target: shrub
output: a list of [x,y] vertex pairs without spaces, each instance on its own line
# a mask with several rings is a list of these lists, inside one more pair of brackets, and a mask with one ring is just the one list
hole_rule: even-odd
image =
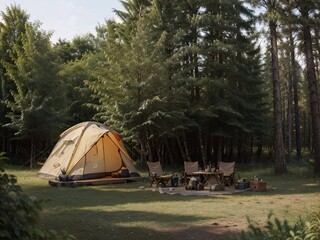
[[306,221],[299,219],[297,223],[293,226],[289,225],[287,220],[281,221],[271,213],[269,214],[268,218],[267,225],[262,227],[248,219],[249,225],[249,229],[247,232],[243,232],[240,237],[235,239],[244,240],[320,240],[320,212],[314,214],[310,217],[310,221]]
[[48,230],[40,226],[39,222],[41,215],[41,210],[40,201],[29,197],[28,195],[23,193],[23,191],[19,185],[17,185],[17,178],[13,175],[7,174],[3,168],[3,160],[7,159],[3,153],[0,153],[0,203],[1,201],[0,210],[0,239],[7,240],[7,239],[40,240],[44,239],[55,240],[65,239],[70,240],[76,238],[65,233],[59,234],[52,230]]

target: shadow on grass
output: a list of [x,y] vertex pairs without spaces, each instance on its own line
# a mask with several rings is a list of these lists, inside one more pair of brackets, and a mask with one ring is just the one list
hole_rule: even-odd
[[[139,189],[140,186],[149,186],[142,182],[135,182],[137,183],[117,184],[112,184],[97,186],[82,186],[74,188],[66,187],[52,187],[48,185],[27,185],[23,187],[29,194],[45,201],[51,200],[45,203],[45,206],[51,207],[58,203],[68,206],[75,207],[88,207],[100,205],[107,206],[114,206],[126,204],[148,203],[179,202],[183,202],[197,200],[214,199],[230,199],[233,195],[195,196],[187,196],[160,194],[156,189],[154,192],[149,189]],[[267,192],[253,192],[249,191],[240,193],[235,193],[234,195],[241,196],[251,196],[255,195],[260,196],[283,195],[298,194],[311,194],[320,192],[320,184],[318,180],[313,178],[305,178],[307,179],[281,176],[269,178],[271,179],[266,178],[267,184]]]
[[[51,201],[43,203],[44,213],[44,223],[54,229],[64,229],[79,239],[121,239],[125,238],[142,239],[228,239],[229,236],[239,234],[243,228],[239,227],[236,219],[228,218],[218,212],[210,214],[198,214],[197,211],[201,208],[200,204],[207,206],[214,206],[215,201],[219,201],[219,207],[224,202],[228,201],[227,206],[231,206],[230,201],[241,203],[248,196],[266,196],[315,193],[320,192],[320,186],[314,183],[314,179],[296,179],[289,181],[279,182],[277,178],[271,180],[279,184],[276,189],[270,189],[266,192],[246,192],[233,195],[195,196],[167,195],[149,190],[142,190],[138,187],[143,183],[136,183],[79,187],[75,188],[63,187],[39,186],[29,187],[27,191],[42,199],[51,199]],[[249,200],[257,209],[266,208],[259,203],[260,199]],[[226,218],[236,223],[224,222]],[[186,209],[189,205],[194,209]],[[271,207],[268,201],[266,207]]]
[[[124,239],[128,238],[137,239],[229,239],[225,236],[240,233],[239,227],[232,223],[223,221],[236,221],[232,210],[227,217],[225,211],[208,213],[196,213],[201,208],[200,204],[214,208],[215,200],[220,202],[218,206],[226,206],[233,207],[245,201],[245,196],[265,196],[298,194],[319,193],[320,185],[315,178],[300,178],[290,174],[282,176],[275,176],[264,173],[263,179],[267,181],[268,192],[247,192],[235,195],[195,196],[167,195],[152,191],[139,189],[140,186],[150,186],[146,183],[140,182],[136,183],[95,186],[86,186],[73,188],[67,187],[50,187],[46,181],[25,182],[18,180],[18,184],[22,185],[25,192],[45,201],[43,205],[43,224],[49,228],[56,229],[63,229],[81,239]],[[252,199],[250,203],[260,206],[260,200]],[[229,203],[233,201],[233,205]]]
[[[114,206],[126,204],[151,203],[177,202],[178,201],[183,202],[209,198],[208,196],[190,196],[174,195],[160,194],[157,189],[153,191],[150,189],[139,189],[139,183],[130,183],[128,184],[117,184],[98,186],[82,186],[74,188],[66,187],[36,186],[27,186],[23,188],[29,195],[33,195],[40,199],[44,200],[48,206],[58,203],[61,204],[66,204],[75,207],[89,207],[102,205],[105,206]],[[215,195],[214,198],[223,198],[223,195]]]
[[[67,187],[58,188],[49,186],[31,186],[27,187],[26,192],[46,201],[43,204],[43,224],[49,228],[64,230],[80,239],[124,239],[128,238],[139,239],[219,239],[211,237],[214,236],[235,234],[241,231],[232,226],[224,225],[214,217],[203,216],[196,213],[201,206],[193,204],[192,209],[185,213],[183,208],[189,206],[190,202],[207,200],[212,202],[212,198],[203,196],[188,196],[159,194],[150,190],[142,190],[138,188],[141,183],[135,183],[131,184],[122,184],[71,188]],[[204,225],[198,223],[205,223],[217,221],[220,224]],[[214,196],[215,199],[224,198],[224,196]]]
[[[210,220],[210,218],[186,215],[178,215],[158,213],[153,213],[142,211],[132,211],[118,209],[120,210],[114,212],[87,210],[78,210],[73,212],[71,217],[71,213],[67,211],[59,214],[52,213],[44,215],[46,219],[51,219],[49,226],[56,229],[62,228],[77,237],[77,239],[125,239],[129,238],[136,239],[197,239],[227,239],[227,236],[238,234],[241,231],[234,225],[225,225],[214,223],[207,225],[194,225],[195,222]],[[48,221],[43,221],[46,226]],[[217,238],[217,236],[224,237],[225,238]],[[61,218],[64,222],[60,222]]]

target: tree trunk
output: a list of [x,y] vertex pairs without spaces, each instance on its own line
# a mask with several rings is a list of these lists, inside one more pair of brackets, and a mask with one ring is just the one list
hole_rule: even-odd
[[183,145],[181,142],[180,137],[179,139],[179,135],[177,138],[177,142],[180,150],[181,155],[183,159],[183,161],[187,161],[187,159]]
[[203,141],[202,136],[202,132],[200,128],[199,129],[199,141],[200,149],[202,157],[202,160],[204,168],[206,168],[206,167],[208,163],[207,155],[206,152],[206,148]]
[[320,176],[320,121],[319,104],[319,100],[317,88],[317,83],[315,69],[314,58],[313,54],[311,33],[310,26],[307,21],[309,18],[308,9],[301,9],[302,18],[304,19],[303,24],[303,28],[302,28],[304,40],[304,48],[306,61],[307,75],[310,103],[311,114],[313,143],[312,145],[314,152],[315,163],[314,172],[315,175]]
[[[319,67],[320,61],[320,42],[318,41],[314,41],[315,57],[315,65],[316,75],[318,79],[320,75],[320,65]],[[319,29],[320,30],[319,26],[318,25],[317,27],[319,28],[314,31],[314,39],[320,39]]]
[[[154,157],[152,151],[152,149],[150,145],[150,141],[146,141],[147,156],[148,161],[152,162],[154,161]],[[160,162],[160,159],[159,160]]]
[[287,144],[288,158],[289,162],[291,160],[292,148],[292,74],[289,74],[288,78],[287,79],[287,118]]
[[31,136],[30,145],[30,158],[29,163],[29,167],[31,170],[33,166],[34,152],[34,138],[35,137]]
[[[165,165],[166,164],[165,160],[168,160],[163,158],[162,159],[161,151],[162,145],[161,141],[160,143],[156,137],[151,137],[153,138],[148,137],[147,139],[150,139],[146,142],[148,142],[148,149],[150,150],[150,154],[153,156],[151,157],[153,161],[159,161]],[[154,135],[155,136],[157,134],[152,134],[150,130],[150,135]]]
[[141,156],[142,162],[146,163],[148,160],[147,155],[147,151],[145,145],[142,141],[140,141],[141,151]]
[[167,152],[168,152],[169,160],[171,166],[176,167],[177,163],[178,162],[174,161],[173,155],[170,147],[168,142],[168,138],[166,137],[165,136],[164,142]]
[[291,31],[290,36],[290,53],[291,63],[292,79],[294,99],[294,114],[295,128],[296,148],[296,157],[298,161],[301,159],[301,143],[300,122],[299,104],[298,91],[298,80],[296,64],[294,40]]
[[222,137],[218,137],[218,141],[217,156],[217,163],[221,162],[222,161],[222,157],[223,153],[222,150],[223,152],[222,143]]
[[183,130],[183,142],[185,150],[187,161],[191,162],[192,160],[189,150],[186,136],[185,132]]
[[[2,70],[0,73],[1,84],[0,107],[0,114],[4,116],[1,116],[0,121],[1,124],[3,124],[6,122],[2,122],[6,118],[4,118],[6,114],[6,109],[4,103],[3,103],[6,99],[7,98],[6,87],[5,77],[3,75]],[[0,147],[0,151],[6,152],[8,148],[8,141],[7,130],[1,126],[1,133],[4,135],[0,138],[2,138],[2,147]]]
[[271,52],[272,66],[273,88],[273,93],[274,113],[275,135],[275,143],[274,147],[275,153],[275,172],[279,174],[286,172],[285,157],[284,150],[283,133],[282,118],[281,95],[280,86],[279,73],[278,52],[277,45],[277,41],[276,22],[271,20],[269,23],[271,43]]

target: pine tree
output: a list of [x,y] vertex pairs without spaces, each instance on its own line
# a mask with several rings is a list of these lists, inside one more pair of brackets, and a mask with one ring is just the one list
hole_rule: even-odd
[[[284,53],[286,61],[283,67],[286,72],[287,70],[288,88],[288,134],[288,149],[289,157],[290,159],[291,147],[291,119],[290,115],[292,101],[291,100],[291,92],[293,89],[293,100],[294,118],[294,122],[296,149],[296,156],[297,160],[301,160],[301,144],[300,121],[299,103],[298,86],[298,82],[299,74],[298,72],[299,68],[299,64],[296,59],[296,51],[297,45],[295,42],[297,38],[298,26],[297,22],[296,22],[291,8],[286,5],[286,0],[283,0],[284,11],[281,11],[280,19],[282,24],[282,31],[284,46],[286,52]],[[287,67],[290,66],[290,68]]]
[[[217,161],[221,161],[222,158],[235,159],[247,158],[247,156],[241,158],[241,144],[245,149],[247,145],[251,146],[251,141],[246,142],[245,139],[250,139],[255,135],[258,125],[262,124],[261,106],[263,95],[261,91],[262,87],[260,77],[260,73],[261,69],[259,57],[259,49],[254,47],[253,26],[254,20],[252,12],[248,9],[239,1],[209,1],[202,4],[203,11],[199,13],[200,30],[204,32],[201,44],[201,50],[203,61],[203,66],[201,95],[204,100],[205,109],[212,109],[212,113],[217,117],[211,120],[213,127],[205,132],[209,132],[214,136],[214,140],[218,142],[214,151],[217,152],[222,151],[222,145],[228,145],[228,153],[220,153],[216,154]],[[232,151],[236,148],[238,149],[238,154]],[[253,121],[253,116],[257,121]]]
[[90,70],[88,66],[88,62],[92,55],[99,51],[96,38],[91,34],[80,37],[76,37],[71,41],[59,40],[59,42],[54,45],[53,49],[58,61],[56,62],[60,67],[59,76],[64,85],[66,92],[66,96],[68,100],[70,118],[69,125],[73,125],[85,121],[91,120],[96,112],[94,109],[87,107],[87,104],[91,102],[92,91],[85,86],[85,81],[94,81],[92,76],[89,74]]
[[278,0],[256,0],[250,2],[257,6],[264,7],[267,11],[265,20],[268,24],[270,37],[270,49],[272,69],[273,95],[274,117],[274,121],[275,141],[274,145],[275,157],[275,172],[281,174],[286,172],[285,155],[284,140],[283,136],[282,113],[282,105],[280,85],[279,71],[278,48],[277,32],[278,16],[278,12],[280,9],[280,5]]
[[320,177],[320,148],[318,147],[320,144],[320,118],[319,95],[317,85],[317,81],[315,67],[313,49],[311,31],[312,25],[312,10],[320,10],[320,7],[318,1],[309,0],[305,1],[295,0],[297,8],[301,14],[301,21],[302,29],[304,44],[304,50],[306,62],[307,79],[308,81],[309,89],[310,105],[312,122],[313,144],[315,161],[314,174]]
[[17,138],[30,143],[30,167],[32,167],[36,151],[43,149],[42,141],[52,139],[60,132],[62,122],[64,121],[65,110],[63,89],[59,83],[57,76],[58,71],[49,39],[50,35],[41,30],[39,24],[26,24],[26,32],[22,36],[22,45],[14,45],[13,47],[16,53],[12,58],[12,62],[4,62],[4,66],[8,75],[15,85],[16,90],[11,91],[12,100],[8,99],[4,102],[10,111],[6,115],[12,121],[5,125],[15,130]]
[[20,6],[14,5],[9,5],[1,15],[2,21],[0,21],[0,80],[1,84],[0,86],[1,90],[0,95],[0,137],[2,141],[2,145],[0,148],[4,151],[8,151],[10,148],[10,143],[9,139],[12,137],[13,133],[7,128],[1,127],[11,121],[6,117],[8,110],[4,103],[7,99],[12,99],[9,92],[15,89],[14,84],[11,79],[7,76],[6,70],[3,65],[4,62],[12,62],[11,56],[16,56],[14,46],[22,46],[22,34],[26,32],[25,25],[29,20],[29,16]]
[[[238,153],[244,152],[247,144],[252,146],[253,140],[246,141],[249,135],[251,140],[260,134],[259,128],[263,125],[262,100],[263,96],[260,77],[261,69],[259,51],[255,46],[253,35],[253,15],[243,4],[236,1],[225,2],[175,1],[154,1],[148,5],[137,5],[138,1],[126,1],[126,11],[121,12],[123,23],[107,22],[107,37],[103,47],[103,54],[98,53],[91,61],[99,63],[91,71],[97,80],[86,83],[95,92],[95,98],[101,102],[93,105],[99,112],[96,116],[125,134],[128,140],[135,142],[143,160],[160,160],[173,166],[180,160],[199,161],[201,156],[203,166],[208,164],[216,153],[222,157],[216,159],[222,160],[223,148],[228,144],[230,151],[238,146]],[[179,147],[180,153],[173,150]],[[218,26],[216,18],[220,18]],[[221,146],[216,148],[218,142]]]

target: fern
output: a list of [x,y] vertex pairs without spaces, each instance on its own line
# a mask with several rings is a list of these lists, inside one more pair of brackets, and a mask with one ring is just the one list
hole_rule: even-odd
[[248,219],[249,226],[249,230],[247,232],[243,232],[240,237],[234,239],[245,240],[278,240],[320,240],[320,212],[312,214],[310,221],[305,221],[301,219],[293,226],[290,225],[286,219],[282,221],[278,218],[271,212],[268,216],[268,220],[266,226],[261,227],[256,223]]

